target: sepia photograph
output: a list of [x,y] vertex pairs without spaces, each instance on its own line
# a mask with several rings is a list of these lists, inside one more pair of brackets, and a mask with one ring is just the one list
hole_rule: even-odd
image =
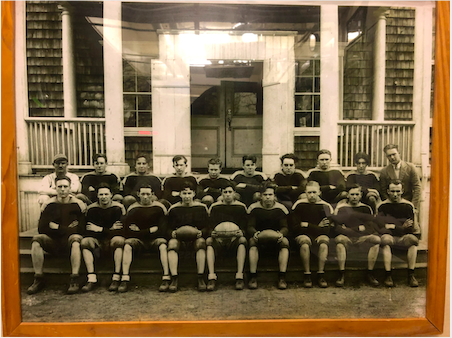
[[289,320],[296,319],[426,319],[431,279],[430,271],[432,244],[431,207],[432,152],[435,78],[437,2],[279,2],[35,1],[16,1],[14,7],[14,95],[17,160],[17,238],[19,258],[20,318],[22,323],[48,323]]

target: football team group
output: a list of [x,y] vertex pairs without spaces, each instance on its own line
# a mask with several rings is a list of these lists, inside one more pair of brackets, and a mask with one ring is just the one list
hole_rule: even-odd
[[247,253],[249,265],[248,289],[258,289],[257,277],[259,254],[277,255],[279,267],[278,289],[287,289],[286,272],[291,248],[295,248],[300,254],[304,276],[299,277],[306,289],[313,286],[310,264],[312,252],[319,258],[315,282],[322,288],[328,287],[324,269],[330,247],[335,248],[339,270],[335,284],[338,288],[344,285],[347,253],[363,251],[367,254],[367,282],[375,287],[380,284],[372,272],[381,250],[385,272],[384,286],[395,286],[391,276],[392,247],[407,250],[408,285],[415,287],[419,285],[414,275],[420,232],[418,213],[421,189],[419,177],[413,164],[401,160],[397,145],[390,144],[383,149],[391,164],[381,170],[379,177],[367,170],[370,158],[364,153],[357,153],[354,158],[356,169],[345,177],[341,170],[331,167],[331,153],[327,150],[319,150],[317,158],[317,166],[306,173],[296,169],[297,159],[293,153],[281,156],[281,170],[270,177],[256,170],[256,156],[243,156],[243,169],[228,177],[221,175],[222,163],[217,157],[208,161],[208,174],[197,179],[187,172],[187,159],[182,155],[173,156],[174,174],[163,179],[149,173],[148,159],[140,154],[136,159],[136,171],[120,180],[116,175],[107,171],[107,157],[101,153],[94,156],[94,171],[86,174],[79,180],[78,176],[67,171],[68,159],[64,154],[55,155],[53,164],[56,170],[43,178],[39,199],[41,213],[38,226],[39,234],[33,237],[31,250],[34,272],[34,283],[27,289],[28,294],[35,294],[45,287],[43,270],[45,253],[66,256],[70,259],[71,273],[68,294],[80,292],[80,266],[84,260],[88,277],[81,290],[88,293],[99,285],[94,263],[101,256],[112,261],[113,275],[108,290],[114,292],[126,292],[129,286],[131,262],[141,254],[154,251],[158,253],[163,272],[159,292],[176,292],[178,288],[178,266],[179,252],[189,250],[195,252],[199,291],[214,291],[216,286],[215,259],[230,252],[236,260],[235,289],[245,289],[244,269]]

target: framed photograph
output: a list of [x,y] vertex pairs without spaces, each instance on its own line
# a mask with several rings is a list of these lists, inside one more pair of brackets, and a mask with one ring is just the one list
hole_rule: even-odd
[[445,317],[449,207],[450,59],[450,3],[425,1],[314,2],[298,1],[2,1],[2,327],[4,336],[389,336],[421,336],[443,334]]

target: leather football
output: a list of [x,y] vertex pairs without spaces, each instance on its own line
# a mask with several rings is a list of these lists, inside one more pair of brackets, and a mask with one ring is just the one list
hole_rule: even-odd
[[276,231],[269,229],[268,229],[260,232],[258,236],[258,242],[259,242],[263,244],[271,242],[276,242],[276,240],[280,237],[280,233],[279,233]]
[[200,231],[196,228],[192,226],[187,225],[185,226],[179,227],[176,231],[176,239],[183,241],[193,241],[197,239],[198,231]]

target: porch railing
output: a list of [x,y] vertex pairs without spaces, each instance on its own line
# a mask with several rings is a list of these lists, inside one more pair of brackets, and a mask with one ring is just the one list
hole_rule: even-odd
[[343,120],[339,122],[339,149],[338,158],[339,164],[343,167],[354,167],[353,158],[356,153],[363,152],[369,155],[370,159],[369,167],[381,167],[386,166],[388,162],[384,154],[383,149],[385,145],[390,143],[397,144],[400,152],[405,160],[412,161],[413,129],[415,124],[411,121],[361,121]]
[[58,153],[62,153],[68,156],[70,165],[74,168],[83,168],[93,165],[92,160],[92,156],[97,153],[105,153],[105,119],[101,118],[75,118],[71,119],[61,118],[29,118],[27,120],[30,160],[33,168],[46,168],[52,165],[53,156]]

